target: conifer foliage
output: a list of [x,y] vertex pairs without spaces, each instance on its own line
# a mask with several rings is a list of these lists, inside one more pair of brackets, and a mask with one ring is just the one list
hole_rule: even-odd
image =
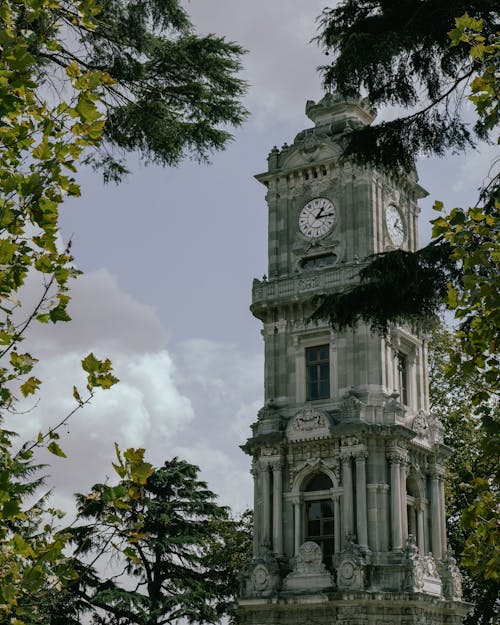
[[38,61],[42,80],[48,86],[58,83],[58,69],[73,61],[86,70],[106,72],[114,82],[106,88],[102,101],[105,124],[103,134],[104,144],[98,153],[93,153],[87,160],[104,171],[105,179],[119,180],[126,171],[124,159],[126,152],[137,151],[145,161],[166,165],[176,165],[187,155],[206,162],[212,152],[223,149],[231,137],[229,127],[241,125],[247,113],[239,101],[247,86],[238,76],[243,50],[239,45],[212,34],[200,35],[195,32],[188,15],[178,0],[95,0],[96,28],[88,29],[72,16],[73,1],[54,2],[54,9],[48,9],[47,21],[56,20],[63,22],[66,33],[57,50],[37,49],[31,51]]
[[[68,589],[66,596],[73,597],[69,602],[63,597],[64,602],[91,614],[94,622],[100,625],[162,625],[184,619],[188,622],[215,623],[228,612],[237,590],[238,568],[246,554],[250,539],[246,526],[231,519],[227,509],[216,503],[215,496],[197,476],[197,467],[175,458],[166,462],[146,479],[140,496],[127,505],[116,505],[117,497],[131,487],[126,478],[115,487],[97,483],[88,495],[78,495],[78,522],[83,524],[72,531],[77,558],[85,557],[77,567],[81,572],[79,581]],[[90,560],[103,571],[102,562],[111,561],[113,573],[106,577],[85,565]],[[226,548],[229,543],[232,547],[231,552]]]
[[469,55],[470,49],[464,42],[451,46],[448,34],[453,28],[456,18],[468,12],[481,22],[482,35],[486,40],[496,36],[499,23],[498,3],[493,0],[478,0],[472,3],[461,0],[420,0],[345,0],[326,10],[321,15],[319,42],[326,52],[334,55],[333,63],[322,67],[325,86],[332,88],[347,96],[354,96],[365,90],[372,106],[395,105],[409,110],[409,114],[352,133],[344,155],[361,163],[369,162],[380,167],[403,167],[410,172],[417,154],[445,154],[448,149],[459,150],[474,144],[475,136],[486,138],[492,127],[485,118],[479,118],[473,131],[462,116],[466,90],[481,66],[481,58]]

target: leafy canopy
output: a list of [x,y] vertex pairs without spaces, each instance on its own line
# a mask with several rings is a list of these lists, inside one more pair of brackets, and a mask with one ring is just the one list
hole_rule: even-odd
[[[59,234],[59,209],[65,197],[81,195],[75,176],[79,163],[84,160],[104,169],[104,178],[117,180],[125,173],[123,154],[134,149],[147,161],[173,165],[189,154],[205,161],[213,150],[222,149],[231,136],[228,127],[240,124],[247,113],[238,101],[246,87],[238,77],[241,47],[214,35],[196,36],[186,13],[177,0],[5,0],[0,3],[0,309],[0,426],[6,412],[16,413],[20,397],[36,398],[42,383],[34,374],[37,357],[20,348],[32,322],[55,323],[68,321],[69,283],[79,272],[73,267],[70,246],[62,250]],[[59,512],[47,508],[44,498],[30,505],[27,500],[42,482],[34,477],[33,450],[41,445],[57,456],[66,456],[59,443],[58,429],[79,409],[89,403],[97,389],[107,389],[117,382],[109,361],[90,354],[81,362],[87,376],[86,392],[73,388],[74,407],[68,414],[54,417],[54,426],[14,452],[15,433],[0,428],[0,621],[21,624],[45,622],[41,605],[52,589],[66,584],[78,573],[63,552],[68,536],[53,531]],[[36,301],[28,306],[21,293],[28,277],[40,285]]]
[[[497,460],[500,454],[500,429],[493,427],[481,427],[488,416],[488,422],[493,425],[498,420],[499,404],[488,404],[475,407],[472,400],[477,391],[478,381],[474,374],[450,373],[450,353],[458,349],[458,338],[453,333],[439,325],[430,335],[428,346],[431,409],[444,425],[445,443],[456,451],[448,460],[446,478],[446,500],[448,535],[454,553],[462,555],[462,560],[459,564],[463,578],[464,599],[474,605],[474,610],[465,618],[464,625],[494,625],[498,620],[500,581],[498,574],[500,567],[500,553],[496,546],[500,537],[495,529],[496,521],[495,498],[498,502],[499,465]],[[477,502],[477,494],[484,491],[482,518],[485,524],[477,524],[477,518],[474,512]],[[476,566],[477,562],[488,562],[488,575],[482,567]]]
[[246,89],[245,83],[239,78],[241,47],[213,34],[202,36],[195,32],[186,12],[178,0],[96,0],[92,2],[96,16],[95,27],[91,28],[77,19],[74,1],[61,1],[47,5],[45,18],[36,24],[42,30],[55,19],[62,24],[65,35],[55,48],[32,48],[43,85],[57,85],[64,76],[57,70],[73,61],[86,70],[106,72],[114,82],[105,85],[101,105],[105,120],[102,149],[87,156],[87,161],[102,169],[106,180],[118,180],[127,171],[123,159],[128,151],[137,151],[145,161],[166,165],[176,165],[188,155],[206,162],[212,152],[222,149],[231,138],[229,127],[241,125],[247,114],[240,100]]
[[498,3],[494,0],[478,0],[472,3],[461,0],[424,0],[418,1],[345,0],[325,10],[321,16],[319,42],[325,51],[334,55],[334,61],[322,68],[325,86],[350,97],[365,91],[372,105],[394,105],[410,110],[407,115],[360,130],[351,136],[344,155],[362,164],[368,162],[381,167],[412,169],[415,157],[420,154],[436,154],[442,156],[449,150],[458,151],[474,144],[475,137],[488,138],[492,126],[491,119],[480,114],[472,133],[468,121],[462,117],[466,88],[482,70],[482,57],[470,51],[469,41],[460,40],[451,47],[448,33],[458,17],[469,11],[476,24],[481,23],[481,35],[486,43],[497,36],[499,17]]
[[[75,548],[76,568],[81,571],[79,579],[68,587],[62,597],[79,598],[81,612],[92,616],[93,622],[101,624],[160,625],[182,619],[192,622],[214,623],[229,612],[238,590],[238,571],[251,540],[247,524],[232,520],[227,509],[216,504],[215,496],[197,476],[198,468],[176,458],[165,462],[161,468],[154,469],[142,461],[143,450],[133,451],[129,450],[114,468],[122,478],[116,486],[96,484],[88,495],[78,495],[78,526],[71,530]],[[129,477],[135,472],[124,471],[124,461],[138,463],[146,468],[140,489],[135,488]],[[90,560],[93,564],[110,561],[116,574],[106,577],[84,563]],[[132,486],[138,495],[130,499],[129,492]],[[143,471],[136,469],[136,481]]]

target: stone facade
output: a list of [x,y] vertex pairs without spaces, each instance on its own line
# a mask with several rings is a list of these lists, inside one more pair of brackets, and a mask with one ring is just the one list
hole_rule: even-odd
[[[344,101],[328,94],[318,104],[307,102],[306,112],[316,126],[298,134],[292,145],[270,151],[267,172],[256,177],[266,186],[269,209],[269,276],[253,283],[252,313],[262,321],[265,350],[265,403],[252,427],[252,435],[242,448],[253,458],[255,528],[252,559],[242,572],[239,617],[247,625],[335,623],[346,625],[439,625],[460,623],[468,607],[461,600],[460,574],[447,546],[444,500],[444,462],[450,451],[443,443],[443,432],[438,417],[430,412],[425,338],[403,327],[394,327],[386,340],[362,326],[353,331],[334,333],[327,323],[310,323],[315,296],[354,283],[368,255],[394,248],[399,235],[402,249],[417,249],[417,200],[425,195],[415,174],[391,178],[372,169],[339,163],[343,140],[352,129],[372,122],[375,114],[360,100]],[[314,209],[316,197],[331,209],[329,230],[316,237],[314,227],[321,222],[324,208]],[[308,218],[312,229],[304,234],[298,227],[299,220]]]

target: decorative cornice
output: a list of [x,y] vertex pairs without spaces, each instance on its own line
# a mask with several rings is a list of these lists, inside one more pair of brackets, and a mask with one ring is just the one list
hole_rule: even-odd
[[359,270],[367,263],[351,263],[340,266],[336,266],[329,269],[324,269],[320,272],[304,272],[294,276],[283,278],[277,278],[266,281],[254,279],[252,290],[252,312],[256,313],[258,309],[269,304],[281,301],[289,301],[292,296],[303,296],[308,299],[311,294],[324,290],[329,290],[343,286],[358,279]]

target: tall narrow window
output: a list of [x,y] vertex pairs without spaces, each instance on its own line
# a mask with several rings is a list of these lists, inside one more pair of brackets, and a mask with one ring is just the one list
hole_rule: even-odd
[[320,473],[312,477],[309,481],[304,491],[305,503],[306,528],[305,537],[306,540],[316,542],[321,548],[324,563],[327,568],[331,570],[332,564],[332,558],[334,551],[334,513],[333,502],[328,491],[332,486],[331,480],[324,474]]
[[399,380],[400,394],[401,400],[404,405],[408,405],[408,360],[406,354],[398,351],[398,360]]
[[330,397],[330,374],[329,351],[329,345],[323,345],[315,347],[306,348],[306,397],[309,401],[313,400],[326,399]]

